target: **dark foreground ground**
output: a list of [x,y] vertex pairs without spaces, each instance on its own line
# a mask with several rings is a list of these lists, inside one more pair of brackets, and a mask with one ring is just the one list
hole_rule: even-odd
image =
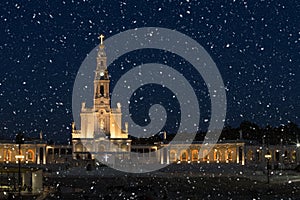
[[51,194],[47,199],[106,199],[156,199],[241,199],[300,199],[300,182],[290,183],[274,183],[268,184],[265,182],[254,181],[246,178],[230,177],[204,177],[190,176],[183,174],[169,174],[171,175],[161,177],[157,176],[139,177],[135,176],[113,177],[74,178],[70,179],[66,178],[48,178],[46,182],[48,186],[56,187],[57,192]]

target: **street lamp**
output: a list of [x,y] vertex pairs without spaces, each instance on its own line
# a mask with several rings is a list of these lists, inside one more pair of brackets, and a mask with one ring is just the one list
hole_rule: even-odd
[[269,185],[270,181],[270,168],[269,170],[270,167],[269,166],[271,157],[272,157],[269,151],[265,154],[265,158],[267,159],[267,180]]
[[24,137],[22,133],[18,133],[16,136],[16,144],[18,144],[19,150],[18,155],[15,156],[18,161],[18,188],[19,198],[21,198],[21,159],[25,157],[22,155],[21,154],[21,144],[24,144]]

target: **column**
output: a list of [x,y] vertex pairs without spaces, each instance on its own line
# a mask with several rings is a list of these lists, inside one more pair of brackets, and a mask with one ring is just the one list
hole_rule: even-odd
[[166,159],[166,163],[169,164],[170,163],[170,159],[169,156],[170,158],[170,153],[169,149],[164,149],[166,150],[166,154],[167,158]]
[[38,145],[36,149],[37,159],[37,164],[40,164],[40,154],[39,147]]
[[244,146],[240,147],[242,148],[242,165],[245,165],[245,150]]
[[236,149],[236,160],[238,164],[239,162],[239,146],[237,146]]
[[46,147],[44,147],[43,150],[43,164],[46,164]]
[[164,157],[163,149],[161,149],[159,150],[160,154],[160,163],[163,164],[163,155]]

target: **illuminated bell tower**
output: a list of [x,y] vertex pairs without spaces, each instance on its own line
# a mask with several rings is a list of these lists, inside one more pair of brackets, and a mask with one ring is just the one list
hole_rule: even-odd
[[[131,145],[131,140],[128,139],[128,124],[125,122],[125,130],[122,130],[122,119],[121,104],[117,103],[116,108],[111,108],[110,101],[109,85],[110,83],[107,67],[107,57],[105,52],[105,48],[103,40],[105,36],[99,35],[100,43],[98,50],[96,60],[97,64],[94,79],[93,108],[86,107],[86,103],[82,102],[80,115],[81,123],[80,130],[75,130],[75,124],[72,125],[73,158],[90,158],[86,155],[91,155],[90,159],[94,159],[96,154],[98,154],[98,158],[101,153],[105,153],[99,157],[108,156],[107,152],[115,152],[119,151],[122,153],[125,151],[130,151]],[[122,151],[120,151],[120,147],[122,147]],[[91,154],[87,154],[88,151]]]
[[97,65],[95,73],[94,86],[94,108],[97,109],[107,107],[111,107],[110,106],[109,86],[110,82],[107,67],[107,59],[106,54],[104,50],[104,44],[103,42],[104,36],[100,34],[99,38],[101,42],[99,46],[97,57]]
[[96,118],[94,128],[95,126],[95,133],[99,132],[100,133],[104,133],[112,139],[128,138],[127,127],[124,132],[121,127],[122,121],[122,117],[121,106],[118,102],[117,108],[111,108],[110,101],[109,86],[110,82],[107,67],[107,59],[106,54],[104,50],[104,41],[103,43],[104,35],[99,35],[100,43],[97,56],[97,65],[95,73],[94,86],[94,105],[93,110],[94,108]]

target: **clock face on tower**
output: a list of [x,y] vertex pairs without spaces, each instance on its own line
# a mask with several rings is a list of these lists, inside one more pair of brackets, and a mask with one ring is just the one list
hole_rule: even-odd
[[104,72],[102,70],[100,73],[101,78],[103,75],[104,77]]

